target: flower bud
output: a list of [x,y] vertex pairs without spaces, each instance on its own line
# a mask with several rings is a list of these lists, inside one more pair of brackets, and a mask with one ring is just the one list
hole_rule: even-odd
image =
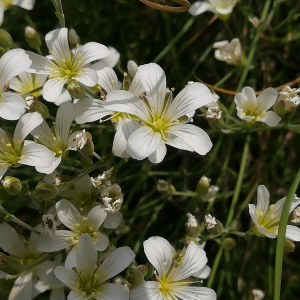
[[58,191],[57,186],[52,184],[41,181],[36,185],[35,191],[37,194],[45,199],[52,199],[56,196]]
[[185,222],[185,226],[187,234],[194,236],[197,236],[199,234],[200,230],[199,224],[196,218],[192,214],[188,213],[187,214],[188,220],[186,224]]
[[84,98],[85,94],[85,90],[82,84],[79,82],[75,80],[70,80],[67,84],[67,89],[72,97],[76,99],[79,99]]
[[136,267],[130,268],[132,269],[127,270],[126,274],[126,278],[127,280],[130,284],[132,288],[136,287],[143,283],[144,281],[144,276],[142,272]]
[[4,30],[0,28],[0,47],[3,48],[9,48],[7,49],[13,48],[13,40],[10,34]]
[[132,60],[129,60],[127,64],[127,68],[129,75],[133,78],[136,74],[138,70],[138,66],[136,62]]
[[48,118],[49,116],[49,110],[47,106],[42,103],[35,97],[31,95],[25,98],[26,108],[27,108],[29,112],[37,112],[41,114],[44,119]]
[[80,44],[80,38],[75,30],[76,29],[71,28],[69,31],[69,33],[68,37],[69,43],[71,46],[75,46]]
[[210,215],[205,216],[205,220],[204,221],[206,228],[209,232],[210,234],[214,235],[218,235],[222,233],[223,231],[223,224],[218,220],[213,217],[209,214]]
[[11,195],[15,195],[19,194],[22,190],[22,185],[19,179],[10,176],[6,176],[2,182],[4,188],[7,193]]
[[190,242],[194,242],[196,245],[199,245],[198,240],[196,238],[187,236],[184,240],[184,246],[187,248],[190,243]]
[[225,250],[229,250],[233,249],[236,245],[236,240],[232,238],[228,237],[230,238],[225,238],[223,242],[222,241],[222,246]]
[[253,289],[252,292],[254,298],[252,299],[255,300],[262,300],[265,296],[265,295],[261,290],[257,289]]
[[202,196],[207,194],[208,190],[209,190],[210,184],[211,179],[207,178],[206,176],[202,176],[199,181],[197,185],[196,192],[198,196]]
[[148,269],[146,265],[139,265],[137,268],[142,272],[143,276],[146,276],[148,273]]
[[29,46],[33,49],[39,49],[41,45],[41,40],[39,35],[37,31],[33,28],[29,26],[28,25],[25,29],[25,38]]
[[284,247],[284,252],[287,253],[291,253],[295,251],[295,245],[293,241],[286,239],[285,238]]
[[79,151],[81,155],[87,157],[91,156],[94,152],[94,145],[92,141],[92,135],[84,129],[80,132],[78,132],[73,140],[73,145],[69,148],[70,150]]
[[174,186],[168,182],[164,180],[159,179],[156,185],[157,192],[158,191],[162,193],[165,193],[169,195],[173,195],[176,190]]
[[154,268],[151,263],[147,262],[145,266],[146,266],[148,271],[144,278],[147,279],[149,279],[153,276],[154,272]]
[[8,256],[0,252],[0,270],[10,275],[16,275],[20,273],[22,269],[22,266],[20,260],[11,256]]
[[276,114],[281,115],[291,112],[297,108],[297,107],[300,103],[300,98],[298,94],[300,91],[300,89],[293,88],[293,89],[288,86],[285,86],[279,94],[276,102],[273,106],[273,109]]

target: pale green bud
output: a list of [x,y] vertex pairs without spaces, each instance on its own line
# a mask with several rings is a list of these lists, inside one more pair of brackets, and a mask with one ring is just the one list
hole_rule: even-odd
[[42,43],[39,35],[37,31],[33,28],[29,26],[28,25],[25,29],[25,38],[29,46],[33,49],[39,49]]
[[211,179],[207,178],[206,176],[202,176],[199,181],[197,185],[196,192],[198,196],[202,196],[206,195],[209,189],[210,185],[210,183]]
[[128,270],[127,269],[126,275],[126,279],[131,286],[133,288],[138,286],[144,282],[144,276],[142,272],[136,267],[134,267]]
[[222,233],[223,231],[223,224],[218,220],[213,217],[210,214],[205,216],[205,220],[204,221],[206,228],[210,234],[214,235],[218,235]]
[[184,240],[184,246],[187,248],[191,241],[192,243],[193,241],[196,245],[200,245],[199,244],[197,239],[193,237],[187,236]]
[[286,239],[285,238],[284,247],[284,252],[287,253],[291,253],[295,251],[295,245],[293,241]]
[[156,185],[157,192],[158,191],[162,193],[165,193],[169,195],[173,195],[176,190],[174,186],[168,182],[164,180],[159,179]]
[[7,49],[13,48],[14,42],[13,44],[13,40],[10,34],[4,30],[0,28],[0,47],[3,48],[9,48]]
[[149,279],[153,276],[154,272],[154,268],[151,263],[147,262],[145,266],[146,266],[148,271],[147,272],[147,273],[144,278],[147,279]]
[[139,265],[137,268],[142,272],[143,276],[146,276],[148,273],[148,269],[146,265]]
[[25,98],[26,108],[27,108],[29,112],[39,112],[42,116],[45,119],[49,117],[49,110],[47,106],[42,103],[35,97],[31,95]]
[[35,191],[37,194],[45,199],[52,199],[56,196],[58,191],[57,186],[52,184],[41,181],[36,185]]
[[75,46],[80,44],[80,38],[75,30],[76,29],[71,28],[69,31],[69,34],[68,39],[70,44],[74,46]]
[[22,185],[19,179],[10,176],[6,176],[2,182],[4,188],[7,193],[11,195],[15,195],[19,194],[22,190]]
[[0,270],[10,275],[16,275],[20,273],[22,269],[22,266],[20,260],[16,258],[9,256],[6,255],[0,252]]
[[72,80],[67,83],[67,89],[72,97],[76,99],[80,99],[85,97],[85,90],[83,85],[79,82],[75,80]]
[[236,245],[236,240],[232,238],[228,237],[230,238],[225,238],[223,242],[222,241],[222,245],[225,250],[229,250],[233,249]]

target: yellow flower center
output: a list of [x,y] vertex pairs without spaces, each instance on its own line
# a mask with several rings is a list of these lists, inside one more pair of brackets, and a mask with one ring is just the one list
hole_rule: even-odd
[[16,146],[12,140],[13,139],[5,139],[3,138],[0,143],[0,164],[12,165],[16,166],[18,161],[24,158],[22,154],[22,146],[20,141],[16,142],[18,143],[17,148]]
[[82,217],[82,222],[80,223],[75,224],[75,228],[71,230],[72,232],[76,234],[76,236],[71,238],[70,239],[70,243],[71,241],[73,244],[74,240],[77,244],[79,241],[79,237],[84,234],[87,233],[89,234],[93,241],[94,242],[96,242],[98,233],[98,229],[96,229],[91,226],[87,223],[87,219],[86,217]]

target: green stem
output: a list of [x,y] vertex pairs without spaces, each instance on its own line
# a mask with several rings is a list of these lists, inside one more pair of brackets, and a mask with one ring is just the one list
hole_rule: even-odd
[[100,161],[103,161],[103,159],[95,152],[94,151],[92,155]]
[[196,197],[197,195],[197,193],[189,191],[190,192],[182,192],[176,191],[172,193],[174,194],[172,195],[183,196],[192,197]]
[[212,267],[208,282],[207,281],[207,286],[209,289],[212,285],[213,284],[216,273],[221,257],[222,257],[223,249],[224,248],[220,247],[217,254],[215,259],[214,262],[213,267]]
[[65,19],[62,6],[61,0],[51,0],[56,10],[55,15],[56,13],[57,18],[59,19],[61,28],[64,28],[65,26]]
[[300,168],[289,190],[286,200],[283,207],[280,219],[278,232],[276,249],[275,268],[274,291],[274,300],[280,300],[281,282],[282,269],[284,249],[285,238],[286,230],[290,208],[292,203],[294,199],[296,190],[300,181]]
[[28,230],[37,234],[39,234],[41,233],[29,225],[25,223],[13,215],[11,214],[1,206],[0,207],[0,213],[4,214],[6,217],[5,216],[4,220],[9,221],[11,221],[23,227]]
[[43,89],[43,86],[42,86],[38,88],[37,88],[26,93],[20,95],[21,97],[25,99],[27,96],[34,94],[34,93],[39,91]]

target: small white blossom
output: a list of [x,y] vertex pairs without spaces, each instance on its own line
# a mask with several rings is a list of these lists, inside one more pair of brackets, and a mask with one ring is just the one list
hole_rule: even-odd
[[101,195],[104,206],[106,211],[113,213],[119,212],[123,202],[123,195],[121,191],[121,187],[119,185],[115,184],[114,183],[111,187],[107,187],[102,191]]
[[214,43],[213,46],[216,50],[215,51],[215,58],[221,61],[228,62],[226,63],[235,65],[239,64],[243,59],[243,56],[240,41],[238,38],[234,38],[230,43],[227,40]]
[[255,28],[257,28],[259,26],[260,20],[258,17],[254,16],[255,17],[250,17],[248,18],[251,23],[252,23]]
[[88,140],[88,138],[85,129],[82,130],[82,131],[76,134],[74,139],[73,140],[73,145],[68,149],[77,151],[78,150],[82,150],[86,144]]
[[218,224],[217,223],[215,219],[215,217],[213,217],[209,214],[207,215],[205,215],[205,217],[204,222],[207,229],[212,229],[216,227],[214,226]]
[[288,102],[288,106],[295,107],[297,107],[298,106],[300,102],[300,98],[298,94],[300,93],[300,88],[296,89],[297,88],[290,88],[289,86],[285,86],[279,94],[278,102],[279,101],[283,101]]
[[91,181],[94,187],[100,190],[101,193],[105,187],[110,187],[111,185],[111,181],[112,177],[113,167],[112,168],[108,170],[103,172],[104,173],[100,175],[100,174],[96,177],[95,178],[91,178]]
[[54,236],[55,232],[57,229],[57,221],[55,216],[51,214],[47,214],[42,216],[43,226],[45,230],[45,233],[47,233],[52,237]]
[[292,218],[291,222],[297,224],[299,224],[300,222],[300,207],[297,207],[297,208],[293,210],[292,217]]
[[219,187],[217,186],[211,185],[208,190],[206,195],[204,195],[202,196],[202,200],[206,202],[211,202],[215,200],[216,198],[216,194],[219,190]]
[[253,289],[252,292],[253,296],[253,300],[262,300],[265,296],[265,295],[261,290],[257,289]]
[[218,101],[215,101],[208,105],[206,105],[207,109],[205,113],[205,118],[210,119],[214,119],[214,120],[223,118],[222,117],[222,112],[217,102]]
[[190,213],[187,213],[188,220],[186,224],[185,225],[189,227],[196,227],[200,226],[198,224],[198,222],[195,216]]
[[262,122],[271,127],[276,126],[281,119],[275,112],[271,111],[266,111],[275,104],[278,94],[276,90],[272,88],[268,88],[263,91],[257,98],[254,91],[251,87],[243,87],[242,92],[235,95],[234,100],[236,104],[237,114],[239,118],[248,122],[253,122],[257,121]]

